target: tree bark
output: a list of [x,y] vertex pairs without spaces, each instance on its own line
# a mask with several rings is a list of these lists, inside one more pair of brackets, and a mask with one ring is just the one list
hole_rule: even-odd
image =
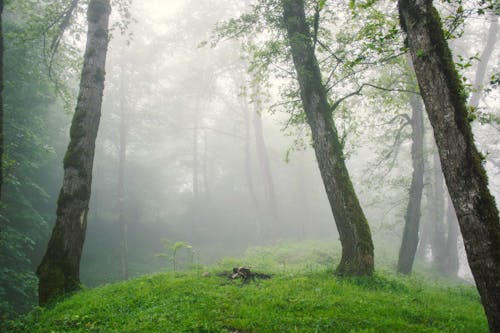
[[99,125],[105,77],[105,63],[108,44],[108,36],[109,16],[111,11],[110,0],[90,0],[87,13],[88,27],[87,42],[85,52],[78,99],[70,131],[70,142],[64,160],[64,178],[57,205],[57,219],[45,254],[37,270],[37,274],[39,278],[39,303],[43,305],[63,295],[80,289],[79,271],[81,255],[85,237],[89,201],[91,193],[92,171],[95,148],[95,142]]
[[0,0],[0,200],[2,196],[2,188],[4,175],[3,174],[3,157],[4,153],[3,140],[3,56],[4,50],[3,52],[4,46],[2,24],[2,17],[3,13],[4,1]]
[[424,182],[424,162],[423,153],[424,137],[423,108],[421,97],[416,95],[411,97],[410,103],[412,110],[411,126],[412,128],[412,146],[411,151],[413,170],[412,179],[410,187],[410,191],[409,200],[405,217],[405,223],[401,247],[400,249],[397,270],[401,274],[410,274],[412,269],[419,240],[419,227],[421,212],[421,205]]
[[303,0],[282,0],[283,14],[289,43],[300,89],[300,93],[308,124],[311,128],[314,148],[320,171],[337,227],[339,232],[342,249],[342,257],[336,273],[342,275],[372,275],[374,268],[373,245],[369,226],[355,192],[344,161],[343,148],[339,140],[337,131],[332,116],[333,109],[328,103],[326,91],[322,80],[319,66],[314,51],[308,24],[306,20]]
[[437,151],[434,155],[433,171],[432,180],[433,178],[432,191],[432,200],[431,204],[433,214],[431,243],[433,266],[436,270],[442,272],[446,259],[446,237],[445,220],[444,216],[445,212],[445,204],[444,200],[445,196],[445,187],[443,175],[441,171],[441,163]]
[[464,91],[443,33],[439,14],[433,6],[431,0],[399,0],[400,23],[407,36],[407,42],[412,58],[419,85],[434,133],[447,186],[456,212],[464,242],[468,260],[488,319],[490,330],[494,332],[500,332],[500,222],[495,201],[489,191],[487,177],[482,164],[483,157],[477,152],[467,114],[467,107]]
[[446,218],[447,226],[447,235],[445,253],[446,260],[444,261],[442,269],[442,273],[447,276],[452,277],[457,277],[459,268],[458,247],[458,243],[459,231],[458,224],[454,208],[450,198],[447,196],[448,201]]

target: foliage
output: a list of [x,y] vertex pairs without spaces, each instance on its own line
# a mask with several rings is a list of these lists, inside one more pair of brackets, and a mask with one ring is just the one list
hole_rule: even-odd
[[[351,109],[360,104],[359,95],[373,96],[373,91],[397,92],[403,89],[404,83],[397,79],[380,86],[377,78],[380,73],[390,72],[393,65],[398,62],[405,50],[401,48],[402,38],[393,2],[377,1],[343,3],[322,1],[305,1],[307,19],[311,28],[314,26],[315,50],[321,70],[335,120],[347,156],[354,147],[357,136],[363,125]],[[218,24],[212,36],[212,45],[220,44],[225,39],[239,39],[249,65],[248,70],[253,78],[248,84],[252,86],[267,86],[279,84],[280,99],[266,108],[271,112],[282,111],[290,116],[284,127],[290,135],[297,136],[296,145],[304,146],[303,135],[309,135],[309,130],[304,128],[305,118],[300,100],[282,17],[280,0],[260,0],[253,4],[245,14]]]
[[54,86],[47,72],[41,39],[30,39],[34,33],[30,28],[22,29],[25,15],[42,15],[35,2],[15,2],[8,5],[5,9],[4,30],[5,34],[4,73],[4,109],[5,179],[5,191],[2,198],[2,208],[0,224],[0,309],[0,318],[10,317],[29,310],[36,300],[36,279],[34,271],[42,247],[49,232],[49,222],[52,218],[54,198],[60,173],[54,171],[58,162],[57,152],[64,143],[60,136],[66,125],[66,116],[62,111],[62,106],[56,97]]
[[177,271],[178,266],[179,262],[179,252],[183,249],[188,251],[191,263],[192,265],[194,262],[194,258],[195,252],[192,246],[185,242],[179,241],[175,242],[165,238],[161,238],[165,252],[156,254],[156,257],[163,258],[172,263],[172,268],[174,272]]
[[[243,286],[240,282],[217,276],[220,268],[212,269],[209,277],[204,277],[198,272],[171,273],[142,277],[134,280],[83,291],[51,308],[37,309],[21,320],[10,322],[8,327],[11,332],[229,332],[237,331],[244,332],[487,332],[487,323],[476,291],[472,286],[432,285],[418,279],[401,277],[379,272],[373,278],[355,278],[341,279],[324,270],[296,272],[281,272],[278,264],[271,279],[257,281]],[[239,259],[243,261],[266,252],[264,248],[250,251],[250,257]],[[282,247],[290,249],[297,245],[290,244]],[[266,265],[255,262],[260,268]],[[268,253],[275,253],[269,248]]]

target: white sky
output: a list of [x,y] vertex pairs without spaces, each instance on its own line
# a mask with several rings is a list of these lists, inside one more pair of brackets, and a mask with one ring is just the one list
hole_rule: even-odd
[[171,16],[175,14],[182,6],[185,0],[135,0],[140,6],[145,8],[150,14],[152,19],[158,19]]

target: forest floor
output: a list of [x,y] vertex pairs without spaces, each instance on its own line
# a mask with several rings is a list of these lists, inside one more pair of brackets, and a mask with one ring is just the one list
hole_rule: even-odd
[[37,309],[25,317],[12,323],[8,330],[12,332],[240,332],[473,332],[488,332],[486,319],[475,288],[471,286],[444,283],[432,284],[423,278],[401,277],[389,272],[379,271],[371,278],[340,278],[333,275],[330,270],[312,268],[299,270],[281,267],[264,271],[265,265],[256,267],[255,271],[261,273],[272,273],[272,278],[246,282],[217,275],[222,269],[231,270],[234,260],[225,260],[207,271],[200,269],[181,272],[172,272],[140,277],[132,280],[84,290],[46,309]]

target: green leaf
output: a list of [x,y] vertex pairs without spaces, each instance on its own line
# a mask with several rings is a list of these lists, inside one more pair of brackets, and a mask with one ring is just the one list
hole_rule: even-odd
[[318,6],[319,10],[322,10],[324,8],[326,1],[327,0],[320,0]]

